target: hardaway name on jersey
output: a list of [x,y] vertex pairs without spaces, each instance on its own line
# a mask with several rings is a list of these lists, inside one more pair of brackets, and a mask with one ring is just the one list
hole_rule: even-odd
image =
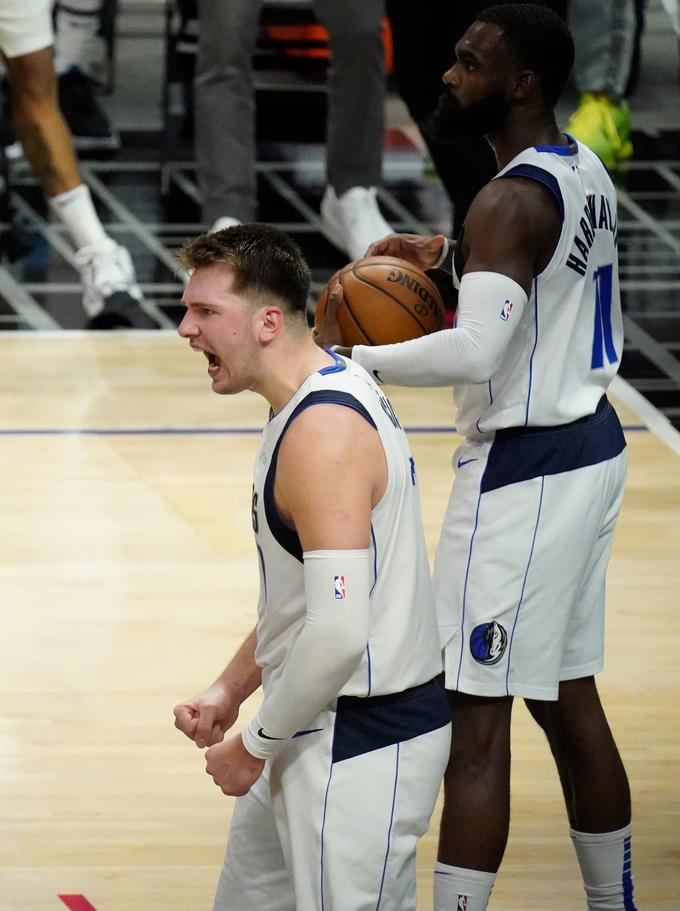
[[[500,428],[564,424],[592,413],[616,372],[622,351],[623,337],[617,258],[617,217],[616,192],[607,171],[595,154],[582,144],[567,146],[533,147],[520,152],[494,179],[522,177],[540,182],[552,195],[562,217],[562,227],[555,253],[546,268],[534,278],[529,299],[500,366],[488,383],[456,386],[454,393],[458,408],[457,427],[462,435],[480,439]],[[517,317],[499,302],[498,318],[506,321]]]
[[388,474],[387,490],[372,512],[370,552],[373,578],[370,599],[370,632],[362,660],[342,690],[340,695],[372,696],[398,692],[431,679],[441,671],[441,656],[426,549],[423,533],[416,473],[407,438],[387,398],[361,367],[336,355],[336,364],[310,375],[283,409],[270,420],[263,433],[261,447],[255,464],[252,513],[260,566],[260,597],[258,609],[256,662],[262,669],[264,690],[276,680],[304,622],[306,614],[302,554],[298,535],[283,523],[274,504],[273,492],[279,447],[288,426],[302,410],[323,403],[334,403],[355,409],[377,429],[384,451]]

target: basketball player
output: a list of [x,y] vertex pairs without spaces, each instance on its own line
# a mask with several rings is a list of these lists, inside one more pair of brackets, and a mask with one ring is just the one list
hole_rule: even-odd
[[[257,625],[220,677],[202,696],[175,708],[176,726],[206,750],[207,771],[225,794],[238,796],[226,856],[214,904],[215,911],[296,911],[325,908],[350,911],[372,907],[416,909],[415,848],[429,821],[450,750],[450,712],[443,690],[434,679],[442,665],[422,526],[415,468],[405,435],[388,400],[361,367],[315,346],[304,314],[311,276],[296,245],[278,229],[251,223],[225,229],[189,242],[179,258],[193,273],[182,298],[187,309],[178,333],[206,357],[213,391],[227,396],[250,388],[264,397],[272,408],[255,464],[252,509],[261,583]],[[261,683],[265,700],[245,731],[222,742],[242,703]]]
[[[351,357],[382,382],[418,386],[454,385],[458,408],[457,429],[466,438],[454,457],[455,479],[435,562],[435,590],[448,691],[453,713],[453,737],[434,883],[436,911],[484,911],[505,849],[509,825],[510,725],[513,697],[520,696],[546,734],[558,768],[589,909],[633,911],[630,792],[626,774],[599,699],[593,674],[602,669],[605,573],[625,482],[625,442],[618,418],[604,394],[618,367],[623,340],[618,278],[616,193],[598,157],[557,129],[553,109],[573,63],[573,43],[563,20],[537,5],[507,4],[483,11],[455,47],[455,62],[443,77],[446,88],[433,119],[432,131],[439,141],[468,133],[485,134],[495,152],[500,173],[475,197],[456,245],[441,237],[392,236],[371,246],[368,253],[400,256],[423,268],[451,267],[460,290],[456,327],[402,345],[352,348]],[[338,285],[319,341],[338,342],[338,326],[332,322],[340,297]]]
[[0,50],[4,57],[9,82],[13,126],[31,168],[49,199],[50,207],[65,225],[76,247],[76,258],[83,288],[83,306],[89,318],[98,319],[106,309],[122,314],[134,314],[142,297],[129,252],[106,234],[92,202],[88,188],[82,181],[70,133],[59,108],[56,77],[51,48],[53,38],[50,0],[4,0],[0,6]]

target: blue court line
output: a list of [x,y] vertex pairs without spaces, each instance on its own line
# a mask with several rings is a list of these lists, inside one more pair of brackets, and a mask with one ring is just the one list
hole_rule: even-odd
[[[245,435],[258,435],[262,434],[262,428],[161,428],[123,428],[119,429],[107,428],[98,429],[80,428],[54,428],[0,429],[0,436],[67,436],[72,435],[95,436],[140,436]],[[412,434],[452,434],[456,432],[455,427],[404,427],[406,432]],[[623,431],[648,431],[646,425],[623,425]]]

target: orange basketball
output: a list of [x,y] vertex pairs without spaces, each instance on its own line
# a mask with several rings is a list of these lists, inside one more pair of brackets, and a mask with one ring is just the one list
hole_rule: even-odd
[[343,287],[343,301],[338,312],[338,320],[345,345],[363,344],[374,345],[390,344],[420,337],[442,328],[444,317],[444,304],[438,288],[424,272],[406,261],[394,257],[374,256],[354,261],[335,273],[324,288],[316,308],[315,325],[319,327],[325,313],[330,290],[338,280]]

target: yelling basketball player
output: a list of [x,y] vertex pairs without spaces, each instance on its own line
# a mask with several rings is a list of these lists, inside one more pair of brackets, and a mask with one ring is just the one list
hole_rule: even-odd
[[[238,796],[225,860],[215,900],[215,911],[393,908],[416,911],[415,846],[429,822],[450,749],[450,711],[443,691],[435,679],[442,667],[414,462],[404,433],[388,401],[362,367],[316,346],[308,329],[305,310],[311,275],[296,246],[282,232],[264,225],[242,225],[200,237],[184,248],[180,260],[193,272],[183,299],[187,310],[178,332],[206,357],[213,390],[224,395],[251,389],[263,396],[272,408],[255,465],[252,510],[261,581],[257,626],[217,681],[200,697],[175,708],[176,726],[206,750],[207,770],[224,793]],[[241,703],[262,682],[264,703],[244,732],[221,742]]]

